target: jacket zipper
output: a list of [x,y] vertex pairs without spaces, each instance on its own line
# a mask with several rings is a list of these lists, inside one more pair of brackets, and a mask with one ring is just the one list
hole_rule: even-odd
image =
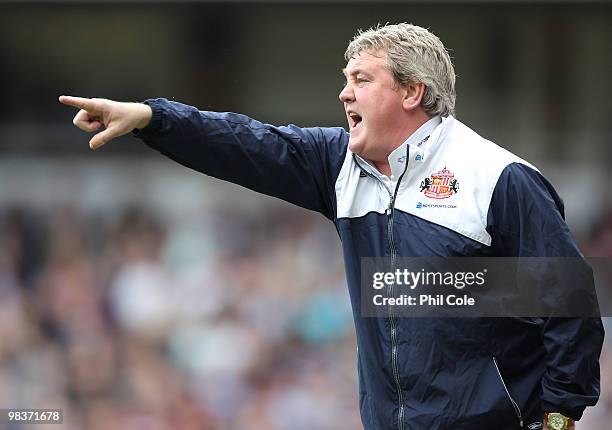
[[[404,169],[397,182],[394,192],[393,194],[385,183],[373,175],[362,167],[355,157],[355,161],[361,170],[369,176],[382,183],[389,195],[390,199],[389,205],[387,209],[387,232],[389,240],[389,248],[391,260],[391,272],[395,272],[395,267],[397,255],[397,251],[394,240],[393,229],[395,203],[401,182],[408,168],[408,154],[409,148],[407,145],[406,150],[406,159]],[[398,395],[398,430],[404,430],[404,404],[399,372],[398,357],[397,326],[397,319],[390,305],[388,320],[390,325],[390,329],[392,350],[392,371],[395,385]],[[388,297],[392,297],[393,291],[392,283],[388,288]]]
[[507,396],[511,403],[514,409],[516,415],[519,421],[520,428],[524,428],[522,415],[520,409],[515,401],[512,397],[506,385],[499,368],[496,357],[493,357],[493,361],[500,380],[502,384]]

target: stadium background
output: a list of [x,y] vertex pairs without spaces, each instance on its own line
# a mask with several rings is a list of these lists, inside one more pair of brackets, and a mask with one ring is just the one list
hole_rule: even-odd
[[[342,85],[343,51],[356,28],[387,22],[411,22],[430,28],[450,47],[458,76],[457,118],[537,165],[565,199],[567,219],[586,255],[612,257],[612,83],[612,8],[609,3],[542,3],[338,3],[221,3],[0,3],[0,256],[0,407],[64,407],[68,429],[301,429],[359,429],[354,337],[337,237],[332,225],[317,215],[184,169],[130,138],[121,138],[93,154],[87,147],[88,136],[72,127],[73,110],[57,103],[57,95],[66,94],[134,101],[161,96],[209,109],[238,111],[274,124],[346,125],[337,95]],[[612,414],[612,343],[608,340],[602,356],[602,397],[597,407],[589,409],[578,429],[608,429]]]

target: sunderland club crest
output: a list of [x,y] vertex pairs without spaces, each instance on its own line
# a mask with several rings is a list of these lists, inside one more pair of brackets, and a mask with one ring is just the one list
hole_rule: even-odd
[[427,197],[438,199],[442,199],[450,197],[452,195],[457,193],[459,189],[459,185],[457,179],[454,178],[454,174],[445,167],[438,172],[433,173],[430,177],[424,179],[420,185],[420,190]]

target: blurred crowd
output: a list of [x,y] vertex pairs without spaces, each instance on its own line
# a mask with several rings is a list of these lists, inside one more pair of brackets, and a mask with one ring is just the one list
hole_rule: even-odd
[[324,225],[317,215],[298,210],[270,211],[264,218],[223,211],[193,220],[163,220],[143,208],[129,208],[119,214],[85,214],[71,208],[42,213],[20,209],[5,210],[0,219],[0,404],[5,408],[63,408],[66,429],[207,429],[359,429],[354,340],[352,321],[337,238],[331,225]]
[[[266,209],[265,216],[224,209],[179,219],[169,219],[142,206],[111,213],[65,208],[44,211],[14,207],[0,211],[0,404],[2,408],[63,408],[65,429],[301,430],[360,429],[355,353],[356,347],[338,240],[331,224],[315,214],[287,207]],[[612,343],[608,341],[602,356],[602,399],[596,408],[590,408],[578,429],[607,429],[612,418]],[[612,212],[594,227],[592,236],[580,242],[587,256],[612,256]]]

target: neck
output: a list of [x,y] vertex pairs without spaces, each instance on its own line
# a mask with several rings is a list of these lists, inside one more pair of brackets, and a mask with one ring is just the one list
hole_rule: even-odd
[[384,162],[374,162],[374,164],[376,168],[380,173],[389,177],[391,176],[391,169],[388,160]]

